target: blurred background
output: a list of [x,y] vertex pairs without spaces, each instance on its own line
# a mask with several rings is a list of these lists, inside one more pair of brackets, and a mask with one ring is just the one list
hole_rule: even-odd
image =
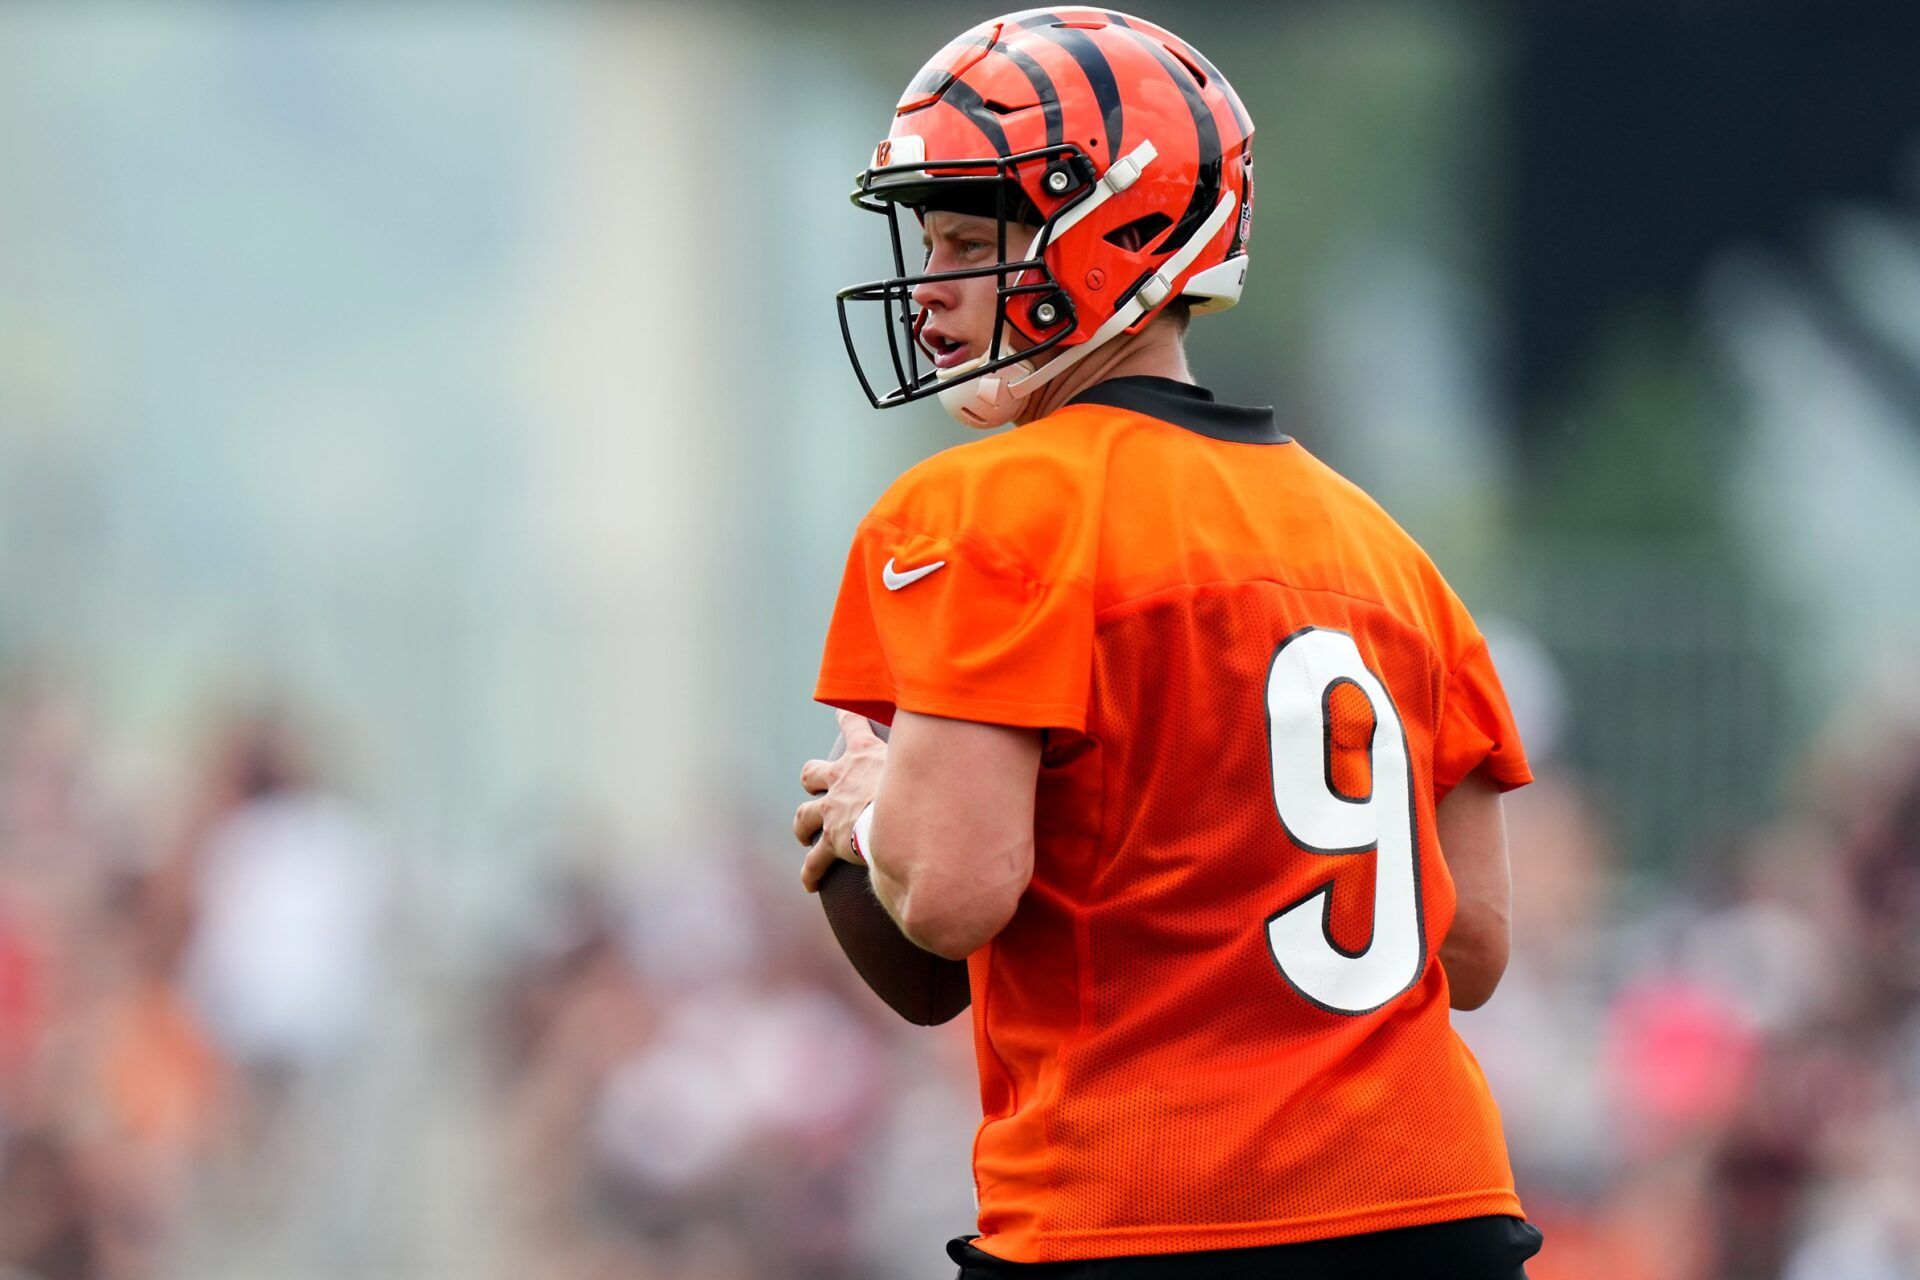
[[[936,47],[990,10],[946,5],[103,5],[0,5],[0,1275],[8,1280],[944,1278],[941,1242],[970,1228],[971,1054],[964,1025],[909,1029],[850,980],[795,872],[796,768],[834,733],[807,693],[855,520],[901,468],[960,437],[935,407],[873,415],[843,361],[831,292],[887,272],[883,231],[845,199],[902,86]],[[1208,50],[1255,116],[1261,177],[1248,301],[1194,327],[1195,368],[1224,398],[1278,405],[1291,433],[1377,495],[1437,559],[1489,630],[1542,780],[1511,799],[1517,955],[1499,997],[1460,1023],[1502,1101],[1523,1197],[1549,1237],[1535,1280],[1913,1280],[1920,1275],[1920,86],[1914,5],[1629,0],[1520,6],[1415,0],[1237,5],[1171,1],[1139,9]]]

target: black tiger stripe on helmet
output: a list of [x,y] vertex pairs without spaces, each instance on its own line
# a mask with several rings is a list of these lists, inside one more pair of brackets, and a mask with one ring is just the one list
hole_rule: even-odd
[[[858,372],[862,366],[848,330],[847,303],[885,302],[890,332],[911,328],[916,286],[978,278],[998,292],[992,341],[963,365],[880,393],[861,380],[874,404],[886,407],[936,393],[967,408],[957,415],[974,426],[1008,420],[1009,408],[1102,344],[1141,331],[1178,298],[1196,314],[1224,310],[1238,302],[1248,272],[1243,240],[1252,212],[1251,128],[1229,84],[1192,48],[1148,21],[1062,3],[982,22],[945,47],[897,104],[888,137],[893,163],[866,170],[855,198],[862,208],[889,215],[896,206],[993,216],[999,227],[999,252],[980,264],[949,259],[934,273],[909,274],[900,255],[900,221],[893,218],[897,275],[841,290],[843,333]],[[1042,228],[1032,240],[1008,235],[1015,221]],[[1025,340],[1003,348],[1003,331]]]
[[1203,96],[1201,88],[1185,65],[1166,50],[1158,39],[1127,24],[1117,24],[1141,44],[1160,65],[1182,96],[1191,114],[1195,127],[1200,167],[1188,206],[1163,244],[1170,250],[1182,246],[1219,203],[1223,156],[1223,149],[1217,120]]
[[1086,78],[1093,93],[1103,122],[1108,159],[1113,160],[1124,154],[1124,106],[1118,82],[1110,63],[1098,46],[1080,29],[1060,25],[1063,20],[1056,13],[1040,13],[1022,20],[1018,25],[1056,43],[1071,56]]

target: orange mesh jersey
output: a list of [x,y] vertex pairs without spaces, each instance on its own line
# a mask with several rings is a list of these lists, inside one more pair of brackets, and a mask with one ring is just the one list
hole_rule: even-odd
[[1454,914],[1455,892],[1435,837],[1435,802],[1478,766],[1505,788],[1531,780],[1501,687],[1474,623],[1426,556],[1367,496],[1273,429],[1270,413],[1213,405],[1204,392],[1155,379],[1118,379],[1036,423],[942,452],[902,476],[859,526],[830,629],[816,698],[887,722],[895,709],[1048,730],[1039,781],[1034,878],[1010,924],[969,961],[984,1119],[973,1151],[983,1251],[1014,1261],[1040,1261],[1260,1246],[1496,1214],[1520,1215],[1496,1109],[1477,1064],[1449,1025],[1447,980],[1436,957]]

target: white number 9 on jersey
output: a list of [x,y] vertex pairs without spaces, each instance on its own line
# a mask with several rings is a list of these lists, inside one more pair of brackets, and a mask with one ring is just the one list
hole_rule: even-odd
[[[1371,939],[1363,950],[1350,953],[1336,944],[1328,933],[1334,885],[1330,882],[1272,916],[1266,924],[1269,948],[1282,976],[1309,1001],[1331,1012],[1358,1014],[1374,1011],[1411,987],[1424,968],[1425,946],[1420,906],[1418,852],[1406,738],[1399,714],[1381,681],[1366,666],[1352,637],[1345,632],[1309,627],[1282,641],[1272,661],[1266,691],[1274,800],[1281,823],[1294,844],[1314,854],[1334,857],[1376,854]],[[1333,782],[1331,703],[1342,684],[1355,686],[1371,706],[1374,722],[1371,749],[1372,787],[1364,798],[1341,794]]]

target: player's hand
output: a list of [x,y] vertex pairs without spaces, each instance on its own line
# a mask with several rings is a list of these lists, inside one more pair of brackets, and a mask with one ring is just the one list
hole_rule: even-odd
[[793,829],[797,841],[809,850],[802,866],[802,884],[808,893],[817,892],[820,881],[835,860],[864,864],[852,846],[851,835],[855,820],[876,796],[888,746],[874,732],[865,717],[837,710],[836,717],[847,746],[838,759],[806,761],[800,773],[801,784],[814,798],[797,807]]

